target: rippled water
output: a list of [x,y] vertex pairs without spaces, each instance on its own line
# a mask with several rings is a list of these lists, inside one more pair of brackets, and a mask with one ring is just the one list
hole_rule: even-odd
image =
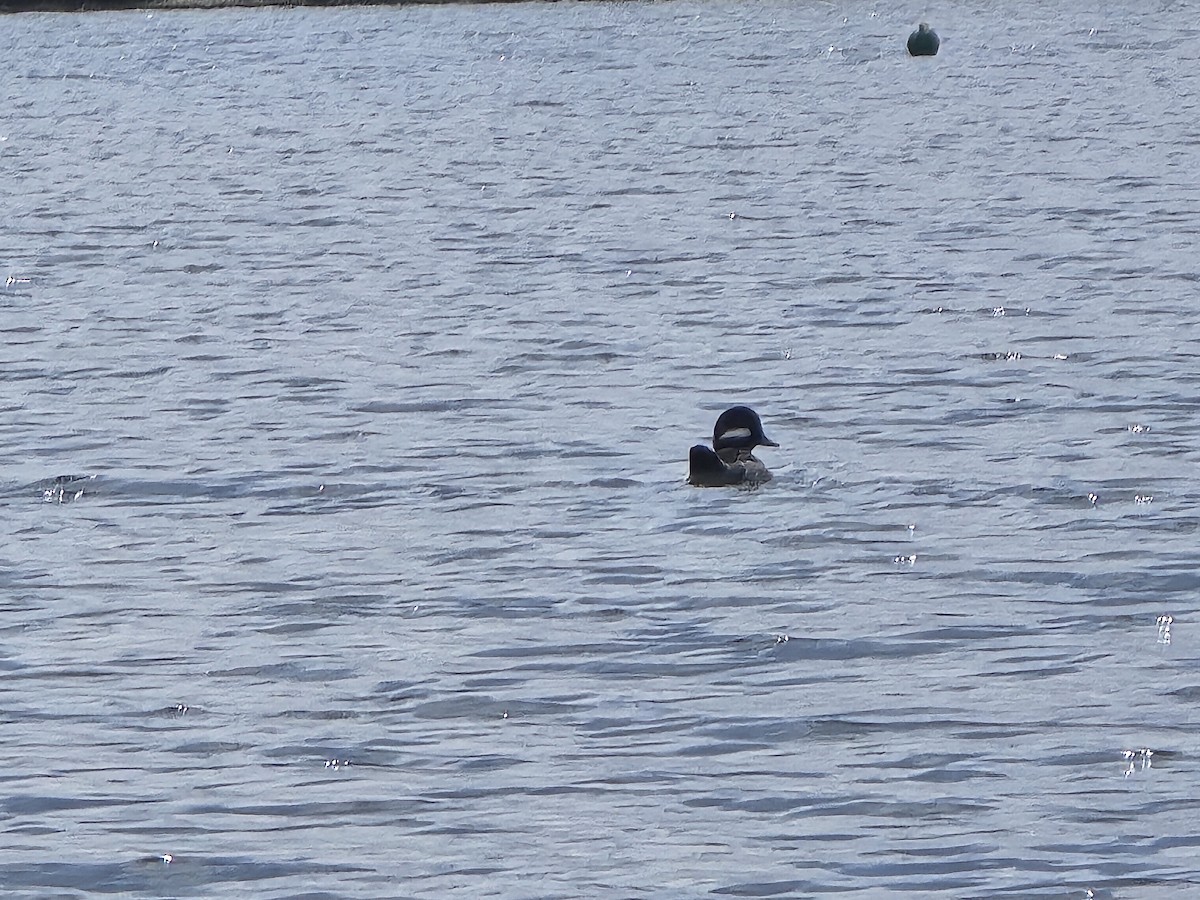
[[[1200,11],[1195,3],[1094,6],[1015,2],[979,8],[942,4],[926,14],[944,40],[938,58],[908,60],[902,42],[924,11],[849,4],[634,2],[4,16],[0,154],[4,187],[0,471],[5,538],[0,552],[3,886],[11,897],[684,897],[688,896],[1183,897],[1200,882],[1197,764],[1200,374],[1196,247],[1200,221]],[[687,488],[685,454],[731,403],[754,404],[780,449],[761,452],[777,478],[753,493]]]

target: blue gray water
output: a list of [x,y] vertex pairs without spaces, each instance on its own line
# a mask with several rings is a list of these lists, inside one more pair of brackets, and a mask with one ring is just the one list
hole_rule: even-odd
[[[1194,626],[1200,613],[1200,265],[1200,8],[1195,4],[900,4],[683,1],[4,16],[0,345],[0,748],[0,884],[8,897],[518,898],[754,896],[1168,898],[1200,891],[1200,651]],[[780,448],[761,451],[777,478],[757,492],[687,488],[685,455],[732,403],[755,405]],[[908,60],[902,41],[922,17],[944,36],[939,57]]]

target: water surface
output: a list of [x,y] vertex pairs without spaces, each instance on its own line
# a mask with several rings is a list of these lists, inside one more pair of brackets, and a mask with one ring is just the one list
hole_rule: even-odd
[[[8,766],[0,792],[1,882],[14,897],[531,897],[846,896],[1149,898],[1188,896],[1198,879],[1196,724],[1200,362],[1195,251],[1200,221],[1197,5],[1002,4],[996,7],[686,2],[587,3],[21,15],[0,18],[4,73],[0,440],[0,712]],[[777,478],[757,492],[688,489],[686,452],[734,402],[755,405],[781,449],[761,452]],[[939,57],[909,60],[902,42],[922,16],[943,34]]]

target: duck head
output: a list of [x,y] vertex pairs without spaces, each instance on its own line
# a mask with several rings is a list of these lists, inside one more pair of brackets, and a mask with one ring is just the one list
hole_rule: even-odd
[[751,451],[757,446],[779,447],[777,443],[766,437],[760,418],[754,410],[746,406],[735,406],[722,413],[717,420],[713,436],[713,448],[718,453],[724,450]]

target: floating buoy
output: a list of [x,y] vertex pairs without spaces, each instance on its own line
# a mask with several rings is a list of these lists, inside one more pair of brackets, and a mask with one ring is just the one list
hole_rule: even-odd
[[917,31],[912,32],[907,41],[907,48],[910,56],[933,56],[937,54],[940,44],[940,40],[936,32],[930,29],[927,23],[921,23]]

